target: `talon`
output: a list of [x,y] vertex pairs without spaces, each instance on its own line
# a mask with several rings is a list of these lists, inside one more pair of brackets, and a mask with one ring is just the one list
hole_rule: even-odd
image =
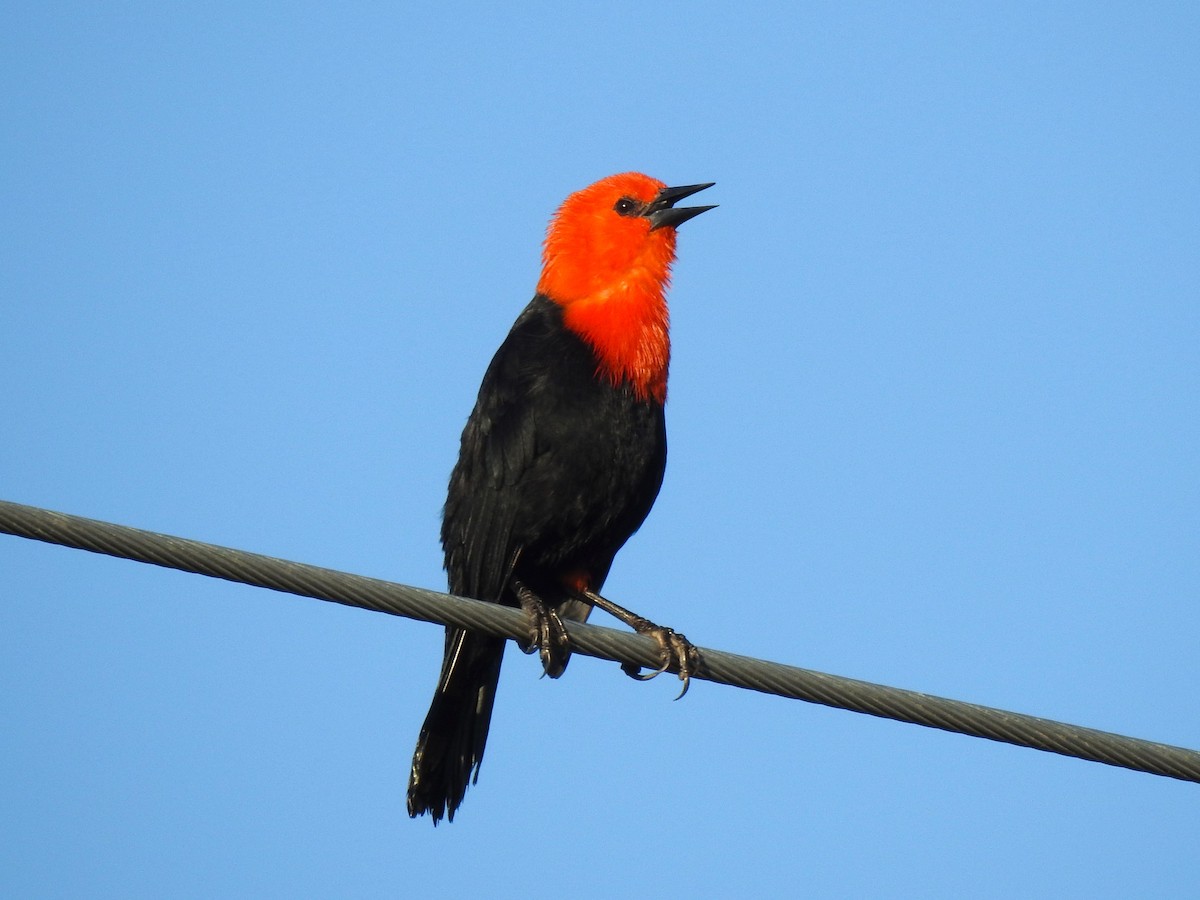
[[677,641],[674,648],[678,655],[679,665],[679,677],[683,684],[682,689],[675,699],[676,701],[683,698],[689,690],[692,672],[698,670],[700,662],[699,651],[682,634],[672,633],[672,638]]
[[622,671],[630,677],[642,681],[648,681],[666,672],[672,661],[668,655],[664,660],[663,664],[655,671],[648,673],[643,673],[640,666],[626,663],[622,665]]
[[537,650],[543,667],[543,674],[557,679],[564,671],[570,658],[570,641],[561,619],[555,610],[546,606],[537,595],[522,583],[513,579],[513,586],[522,607],[530,618],[530,644],[518,643],[524,653],[530,654]]
[[669,628],[656,625],[648,620],[642,619],[633,623],[634,629],[639,633],[652,637],[659,645],[662,664],[658,670],[648,675],[636,674],[632,676],[642,680],[649,680],[666,671],[673,665],[677,668],[679,677],[683,684],[680,694],[674,700],[681,699],[688,691],[692,674],[699,666],[700,659],[698,650],[685,636]]

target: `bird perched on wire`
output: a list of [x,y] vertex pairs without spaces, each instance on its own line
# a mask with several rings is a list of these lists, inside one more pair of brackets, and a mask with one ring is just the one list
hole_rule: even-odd
[[[569,660],[569,643],[562,619],[584,620],[593,606],[603,609],[660,644],[662,669],[675,666],[686,688],[699,656],[682,635],[656,625],[598,595],[615,555],[646,518],[660,489],[666,462],[665,404],[670,350],[666,295],[679,226],[713,206],[675,207],[677,202],[712,185],[670,187],[641,173],[608,176],[568,197],[551,220],[544,246],[543,268],[535,296],[519,316],[485,373],[476,403],[463,432],[459,458],[451,475],[441,534],[450,593],[524,608],[531,619],[527,652],[539,651],[546,674],[558,678]],[[441,674],[414,753],[407,797],[408,814],[452,819],[483,756],[506,641],[448,626]]]

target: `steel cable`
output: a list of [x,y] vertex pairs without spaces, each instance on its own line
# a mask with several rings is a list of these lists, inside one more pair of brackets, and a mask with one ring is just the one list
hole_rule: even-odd
[[[205,543],[0,500],[0,532],[51,543],[434,623],[449,624],[505,638],[524,638],[527,634],[526,617],[516,609]],[[1200,752],[1192,750],[902,689],[894,688],[701,647],[703,667],[695,678],[1036,749],[1173,778],[1200,783]],[[657,667],[657,646],[648,638],[599,626],[566,622],[575,652],[644,667]]]

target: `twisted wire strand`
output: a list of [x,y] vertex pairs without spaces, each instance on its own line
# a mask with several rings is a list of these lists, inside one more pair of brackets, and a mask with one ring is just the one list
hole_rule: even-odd
[[[526,616],[516,609],[395,583],[0,500],[0,532],[65,546],[433,623],[448,624],[504,638],[527,638]],[[781,696],[1193,782],[1200,783],[1200,752],[1192,750],[1003,710],[838,676],[702,647],[703,666],[696,678]],[[657,645],[647,637],[568,620],[566,624],[575,652],[622,663],[657,668]]]

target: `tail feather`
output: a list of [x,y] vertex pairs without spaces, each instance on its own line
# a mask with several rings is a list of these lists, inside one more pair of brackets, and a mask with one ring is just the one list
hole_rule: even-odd
[[412,818],[429,812],[435,824],[445,815],[451,822],[473,777],[477,778],[485,747],[505,645],[505,640],[480,636],[457,629],[448,629],[443,667],[430,709],[421,729],[413,759],[407,795],[407,810]]

